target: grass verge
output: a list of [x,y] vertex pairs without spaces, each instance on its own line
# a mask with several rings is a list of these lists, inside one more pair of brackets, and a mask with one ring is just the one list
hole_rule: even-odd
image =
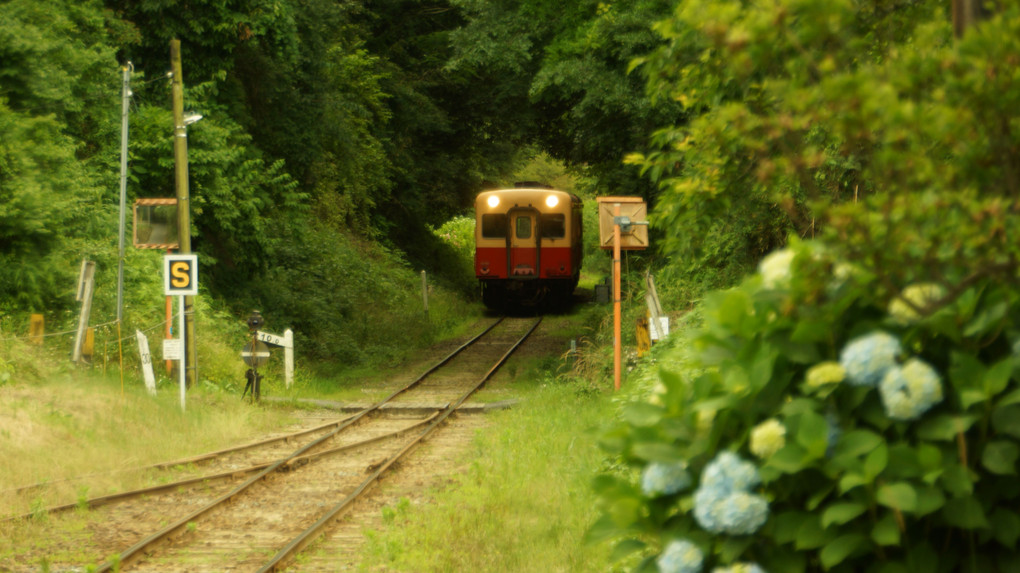
[[380,531],[369,532],[360,570],[432,572],[436,571],[535,572],[604,570],[608,561],[608,547],[586,546],[583,539],[586,530],[596,517],[595,498],[590,482],[605,459],[596,444],[598,427],[615,408],[606,395],[580,391],[572,384],[549,381],[531,388],[523,396],[523,404],[513,409],[491,413],[491,428],[477,438],[469,470],[443,489],[432,493],[433,502],[414,506],[404,503],[383,510],[388,526]]

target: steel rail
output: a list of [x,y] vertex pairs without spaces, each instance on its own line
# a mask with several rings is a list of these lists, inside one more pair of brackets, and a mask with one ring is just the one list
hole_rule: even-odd
[[510,356],[532,333],[543,320],[540,316],[535,323],[486,373],[479,381],[459,398],[456,403],[447,407],[422,433],[415,437],[398,452],[381,465],[350,494],[326,513],[311,526],[292,540],[257,572],[261,573],[279,571],[281,566],[319,536],[328,524],[346,509],[374,484],[383,473],[428,437],[455,411],[489,379]]
[[375,411],[398,395],[412,388],[464,350],[469,347],[503,321],[505,317],[500,317],[480,333],[463,344],[402,389],[397,390],[379,402],[350,417],[331,432],[294,451],[287,457],[276,461],[227,493],[171,524],[139,541],[110,560],[100,565],[95,569],[95,573],[103,573],[123,566],[145,549],[181,529],[218,506],[234,498],[254,484],[286,464],[291,460],[304,454],[313,448],[335,436],[348,427],[356,423],[369,414]]
[[167,469],[172,467],[205,461],[225,454],[252,449],[280,441],[285,441],[308,434],[320,431],[346,421],[349,418],[342,418],[315,427],[263,440],[240,445],[185,458],[138,467],[117,469],[106,472],[99,472],[22,486],[1,491],[0,493],[12,493],[16,494],[35,489],[40,489],[52,484],[78,481],[93,477],[129,472],[138,472],[151,469]]
[[[269,461],[248,467],[202,476],[195,477],[168,483],[96,497],[81,502],[65,504],[0,519],[1,523],[31,518],[41,513],[51,514],[84,507],[92,509],[137,497],[200,484],[235,478],[264,469],[274,462]],[[352,450],[396,437],[427,424],[442,411],[438,410],[424,419],[403,428],[353,443],[311,454],[301,455],[289,461],[287,465],[293,467],[311,462],[327,456]]]

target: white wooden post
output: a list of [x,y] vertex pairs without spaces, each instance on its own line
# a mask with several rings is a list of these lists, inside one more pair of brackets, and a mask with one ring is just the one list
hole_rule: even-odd
[[429,312],[428,305],[428,297],[427,278],[426,271],[422,269],[421,274],[421,282],[424,312],[427,318]]
[[293,330],[288,328],[282,337],[271,333],[260,331],[256,331],[256,339],[267,344],[284,348],[285,382],[286,388],[290,388],[293,383],[294,367],[294,351]]
[[293,382],[294,366],[293,330],[287,329],[284,333],[285,382],[286,388],[290,388]]
[[147,338],[140,330],[136,330],[136,337],[138,342],[143,372],[144,383],[150,395],[155,396],[156,392],[155,381],[150,351]]
[[82,307],[77,330],[72,351],[72,361],[77,363],[81,360],[82,354],[82,345],[89,320],[94,286],[95,263],[87,260],[83,259],[80,274],[76,300],[82,302]]

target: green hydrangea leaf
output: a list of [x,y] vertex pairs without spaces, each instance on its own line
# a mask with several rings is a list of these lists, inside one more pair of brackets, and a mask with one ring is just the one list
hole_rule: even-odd
[[821,547],[830,541],[836,535],[835,531],[821,527],[820,520],[816,515],[812,515],[803,521],[797,533],[795,540],[795,546],[798,550],[811,549]]
[[833,504],[826,508],[822,515],[821,521],[822,527],[828,527],[834,523],[840,525],[844,524],[854,519],[864,513],[867,509],[867,505],[860,503],[846,502],[848,503],[839,503]]
[[979,389],[985,377],[987,369],[977,357],[954,350],[951,354],[949,373],[949,378],[953,386],[959,391],[963,391],[969,389]]
[[862,534],[856,533],[841,536],[830,542],[821,550],[819,556],[824,567],[828,569],[836,566],[857,550],[867,547],[869,544],[867,537]]
[[803,413],[800,417],[796,438],[797,443],[802,446],[808,455],[812,458],[820,458],[824,456],[828,445],[828,435],[829,429],[828,424],[824,417],[812,411],[808,411]]
[[917,504],[913,513],[918,516],[924,516],[940,509],[945,505],[945,496],[940,488],[930,485],[925,485],[914,488],[917,494]]
[[656,425],[661,421],[665,412],[661,407],[644,402],[631,402],[624,405],[620,411],[624,420],[633,425],[639,427],[650,427]]
[[840,478],[840,492],[845,493],[859,486],[871,483],[871,480],[866,479],[864,476],[858,473],[849,473]]
[[839,438],[833,458],[851,457],[855,457],[866,454],[870,452],[883,442],[883,438],[874,432],[867,430],[855,430],[844,433]]
[[997,432],[1007,434],[1015,438],[1020,438],[1020,405],[1016,404],[1012,404],[1007,406],[1000,406],[994,409],[992,415],[992,424]]
[[918,437],[924,440],[933,441],[950,441],[955,440],[958,433],[965,432],[974,424],[977,419],[975,416],[955,416],[946,414],[942,414],[931,418],[925,419],[918,424],[916,431]]
[[886,546],[899,545],[900,541],[900,531],[893,512],[887,512],[883,518],[873,527],[871,534],[871,539],[879,545]]
[[766,467],[771,467],[785,473],[797,473],[805,468],[809,459],[806,451],[798,445],[788,443],[769,458],[766,463]]
[[903,482],[884,485],[879,488],[876,493],[876,501],[881,504],[902,511],[915,511],[917,504],[917,494],[913,487],[909,483]]
[[633,455],[638,458],[649,461],[670,462],[682,461],[684,459],[681,454],[678,448],[670,444],[661,442],[638,442],[633,445],[632,450]]
[[1015,511],[999,507],[989,517],[989,521],[991,525],[993,534],[996,540],[1000,542],[1004,547],[1010,550],[1015,550],[1017,541],[1020,537],[1020,518]]
[[1019,456],[1020,458],[1020,448],[1013,442],[1002,440],[997,440],[986,445],[982,453],[982,465],[993,473],[1001,475],[1016,475],[1016,463]]
[[943,486],[948,493],[954,496],[970,495],[973,491],[973,484],[974,480],[971,475],[970,471],[957,463],[953,462],[946,465],[944,469],[940,480]]
[[1013,370],[1013,361],[1011,357],[998,362],[988,369],[984,379],[984,388],[986,395],[990,398],[996,396],[1006,388]]
[[619,561],[646,547],[644,542],[634,539],[624,539],[615,545],[610,556],[610,561],[614,563]]
[[863,470],[864,475],[869,481],[874,479],[886,468],[888,461],[888,447],[883,442],[868,454],[864,461]]
[[777,543],[782,544],[793,542],[796,539],[798,532],[806,520],[814,519],[812,513],[797,511],[787,511],[776,515],[774,518],[774,530],[773,537]]
[[906,479],[920,477],[924,472],[915,449],[905,444],[896,444],[889,447],[889,460],[885,475],[890,479]]
[[983,509],[979,501],[972,496],[949,499],[942,510],[943,517],[950,526],[966,529],[987,529],[990,525]]
[[755,543],[756,539],[752,536],[740,536],[738,537],[728,537],[721,542],[718,547],[720,556],[724,562],[730,562],[735,560],[742,555],[751,544]]

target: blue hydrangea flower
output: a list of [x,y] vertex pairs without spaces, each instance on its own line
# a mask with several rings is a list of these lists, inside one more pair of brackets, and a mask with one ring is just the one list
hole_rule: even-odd
[[645,467],[642,473],[641,484],[642,490],[645,495],[651,497],[673,494],[687,489],[692,484],[691,475],[687,472],[685,463],[667,463],[653,462]]
[[705,468],[701,477],[701,485],[719,489],[726,493],[737,491],[746,491],[761,483],[761,479],[756,467],[753,463],[743,460],[736,454],[728,450],[719,453]]
[[760,483],[760,477],[754,465],[741,459],[732,452],[724,451],[708,464],[702,474],[700,487],[694,493],[694,517],[702,528],[709,532],[736,535],[746,535],[756,531],[766,522],[768,515],[768,503],[760,496],[751,494],[748,490]]
[[717,567],[712,570],[712,573],[767,573],[757,563],[736,563],[726,567]]
[[656,560],[660,573],[700,573],[703,562],[703,553],[696,545],[686,540],[672,540],[665,548]]
[[844,368],[848,380],[854,385],[875,387],[881,380],[883,376],[891,369],[897,366],[896,358],[902,350],[899,340],[891,335],[881,331],[877,331],[855,339],[849,342],[843,349],[840,356],[840,364]]
[[892,369],[884,376],[879,387],[882,400],[888,417],[899,420],[914,420],[943,399],[943,394],[941,380],[937,372],[923,360],[912,358],[902,366]]

